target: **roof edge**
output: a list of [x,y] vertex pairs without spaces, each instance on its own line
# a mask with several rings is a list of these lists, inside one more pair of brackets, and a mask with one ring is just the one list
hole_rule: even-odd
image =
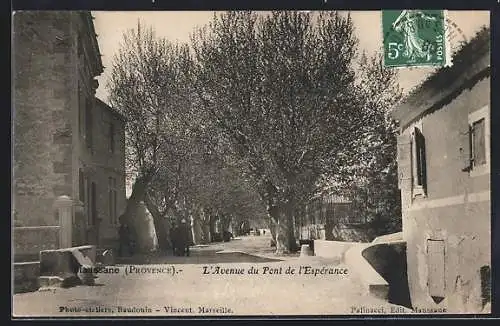
[[107,108],[106,109],[118,118],[124,122],[128,121],[127,120],[127,118],[120,112],[106,103],[102,100],[97,97],[94,97],[95,100],[103,106]]
[[399,121],[401,128],[415,120],[415,119],[438,109],[444,105],[437,105],[447,99],[450,101],[449,97],[453,95],[456,97],[460,94],[466,84],[471,87],[471,83],[475,84],[474,80],[483,78],[486,70],[489,75],[491,41],[489,28],[482,28],[471,41],[463,45],[461,49],[454,55],[452,67],[443,67],[432,74],[409,94],[405,99],[393,108],[391,114],[395,120]]

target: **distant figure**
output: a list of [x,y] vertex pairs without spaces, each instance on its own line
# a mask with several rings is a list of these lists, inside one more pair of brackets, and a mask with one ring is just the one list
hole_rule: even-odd
[[172,237],[174,255],[179,256],[185,256],[183,255],[189,256],[189,230],[186,223],[186,219],[182,219],[180,225],[174,229]]
[[233,234],[231,232],[227,231],[223,231],[223,240],[224,242],[228,242],[233,238]]
[[170,235],[172,247],[173,254],[174,256],[177,255],[177,250],[176,252],[177,244],[177,228],[175,224],[172,224],[171,228],[170,229]]
[[132,251],[130,234],[130,230],[128,225],[125,221],[120,225],[119,232],[119,255],[122,257],[126,256],[124,255],[130,256],[132,255]]

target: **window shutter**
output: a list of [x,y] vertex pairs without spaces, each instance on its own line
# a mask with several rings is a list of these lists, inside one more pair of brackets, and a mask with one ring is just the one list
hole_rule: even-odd
[[79,199],[82,203],[85,202],[85,182],[84,175],[82,169],[79,169]]
[[411,172],[412,165],[411,164],[411,141],[409,135],[399,135],[397,141],[397,148],[398,178],[399,182],[398,183],[399,189],[405,188],[410,186],[411,184],[412,173]]
[[87,146],[90,150],[92,153],[92,144],[93,146],[92,133],[93,129],[92,104],[91,102],[88,98],[86,101],[86,107],[85,112],[86,116],[85,118],[86,142]]
[[467,129],[461,132],[460,133],[460,157],[462,164],[462,171],[470,171],[470,170],[472,166],[472,136],[471,129],[469,126]]
[[425,137],[418,128],[415,128],[414,135],[417,154],[417,158],[416,163],[418,164],[417,169],[417,174],[416,176],[417,180],[416,184],[425,188],[426,186],[427,173],[426,168],[427,165],[426,160]]
[[473,161],[474,165],[480,165],[486,163],[485,136],[485,120],[484,118],[480,120],[473,123],[473,142],[474,140],[473,146],[474,150],[473,157]]

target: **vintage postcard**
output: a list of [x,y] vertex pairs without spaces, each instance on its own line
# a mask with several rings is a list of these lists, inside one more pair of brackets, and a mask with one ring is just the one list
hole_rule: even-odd
[[444,10],[318,11],[15,11],[12,17],[13,146],[12,213],[12,317],[160,317],[397,315],[491,314],[490,109],[490,12]]

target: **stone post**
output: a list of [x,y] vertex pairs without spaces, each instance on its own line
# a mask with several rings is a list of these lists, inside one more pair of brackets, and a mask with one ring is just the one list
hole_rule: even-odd
[[59,196],[55,202],[55,206],[57,209],[58,216],[60,229],[59,230],[59,248],[67,248],[72,247],[72,235],[73,205],[73,201],[67,196]]

